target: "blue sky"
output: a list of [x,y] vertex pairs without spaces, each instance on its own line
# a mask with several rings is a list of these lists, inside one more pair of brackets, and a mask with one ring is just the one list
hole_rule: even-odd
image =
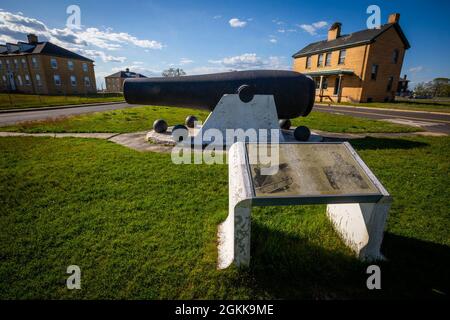
[[[380,1],[262,1],[139,1],[135,0],[117,1],[16,1],[2,0],[0,7],[0,42],[25,40],[27,31],[35,31],[43,39],[50,40],[93,58],[96,62],[97,85],[102,86],[104,76],[127,67],[150,76],[160,74],[162,70],[172,67],[181,67],[189,74],[193,74],[232,70],[263,68],[290,69],[292,65],[291,55],[309,43],[326,38],[327,29],[335,20],[343,23],[343,34],[366,29],[367,7],[373,3],[381,8],[381,22],[385,23],[390,13],[397,12],[401,14],[400,24],[412,46],[407,52],[402,71],[415,83],[430,80],[436,77],[450,77],[449,46],[450,20],[447,16],[450,9],[450,1],[402,1],[398,0]],[[82,29],[69,31],[66,27],[67,16],[66,8],[73,4],[80,6]]]

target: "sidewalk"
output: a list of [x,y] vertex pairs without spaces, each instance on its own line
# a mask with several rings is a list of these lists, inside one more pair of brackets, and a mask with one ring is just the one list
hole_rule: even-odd
[[434,111],[424,111],[405,109],[380,108],[379,107],[359,106],[346,105],[334,104],[319,103],[315,103],[315,105],[325,107],[341,107],[353,109],[363,109],[378,110],[383,111],[404,112],[423,113],[430,114],[445,115],[450,116],[450,111],[449,113]]
[[[69,137],[78,138],[89,138],[107,140],[129,148],[141,152],[151,152],[166,153],[171,151],[173,147],[165,145],[161,145],[149,143],[146,139],[147,131],[141,131],[143,132],[123,133],[32,133],[10,132],[0,132],[0,137],[42,137],[65,138]],[[317,130],[313,130],[312,133],[322,136],[325,141],[336,141],[356,139],[362,139],[368,137],[385,138],[389,138],[409,136],[447,136],[442,134],[427,132],[399,133],[362,133],[358,134],[348,133],[334,133]]]
[[95,103],[91,103],[72,105],[51,106],[45,107],[31,107],[15,109],[0,109],[0,114],[3,113],[11,113],[22,112],[41,111],[59,109],[76,108],[80,107],[99,106],[104,105],[119,104],[126,103],[125,99],[124,101],[101,102]]

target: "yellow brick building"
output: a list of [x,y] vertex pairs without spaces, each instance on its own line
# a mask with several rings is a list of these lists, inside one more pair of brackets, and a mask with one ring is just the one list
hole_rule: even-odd
[[19,42],[16,44],[8,43],[4,45],[0,45],[0,92],[8,92],[34,94],[63,95],[73,95],[97,93],[94,66],[94,62],[90,59],[56,45],[50,42],[40,42],[35,34],[28,34],[28,42]]
[[399,24],[399,13],[389,15],[388,23],[374,29],[368,29],[341,36],[341,24],[337,22],[332,25],[328,32],[327,40],[311,43],[293,55],[294,61],[294,70],[310,76],[316,81],[316,100],[327,102],[373,102],[392,101],[395,97],[405,52],[410,46]]

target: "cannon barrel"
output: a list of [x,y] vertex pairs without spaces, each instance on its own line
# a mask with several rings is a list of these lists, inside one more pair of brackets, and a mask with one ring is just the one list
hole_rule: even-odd
[[132,104],[144,104],[180,107],[207,108],[212,111],[224,94],[238,94],[242,88],[246,88],[247,96],[250,91],[250,101],[253,94],[268,95],[273,95],[277,109],[279,119],[289,119],[301,116],[307,116],[311,111],[314,103],[315,93],[315,85],[313,80],[300,73],[292,71],[266,70],[256,70],[254,71],[240,71],[212,74],[175,77],[137,78],[125,80],[123,89],[126,102]]

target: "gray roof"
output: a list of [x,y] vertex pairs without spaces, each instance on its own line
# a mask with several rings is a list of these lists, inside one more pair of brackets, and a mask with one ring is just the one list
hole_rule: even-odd
[[49,42],[26,43],[22,42],[19,42],[16,44],[7,43],[6,45],[0,45],[0,57],[3,56],[24,55],[27,54],[43,54],[73,59],[86,61],[93,62],[93,60],[85,57]]
[[356,46],[374,42],[376,38],[391,28],[395,28],[395,29],[404,43],[405,49],[409,49],[410,45],[398,23],[392,23],[383,25],[378,29],[368,29],[355,32],[347,35],[343,35],[335,39],[330,41],[326,40],[321,41],[312,43],[308,45],[293,55],[293,58],[296,58],[309,55],[323,52],[336,49]]
[[145,78],[147,77],[141,74],[129,71],[120,71],[105,77],[106,78]]

